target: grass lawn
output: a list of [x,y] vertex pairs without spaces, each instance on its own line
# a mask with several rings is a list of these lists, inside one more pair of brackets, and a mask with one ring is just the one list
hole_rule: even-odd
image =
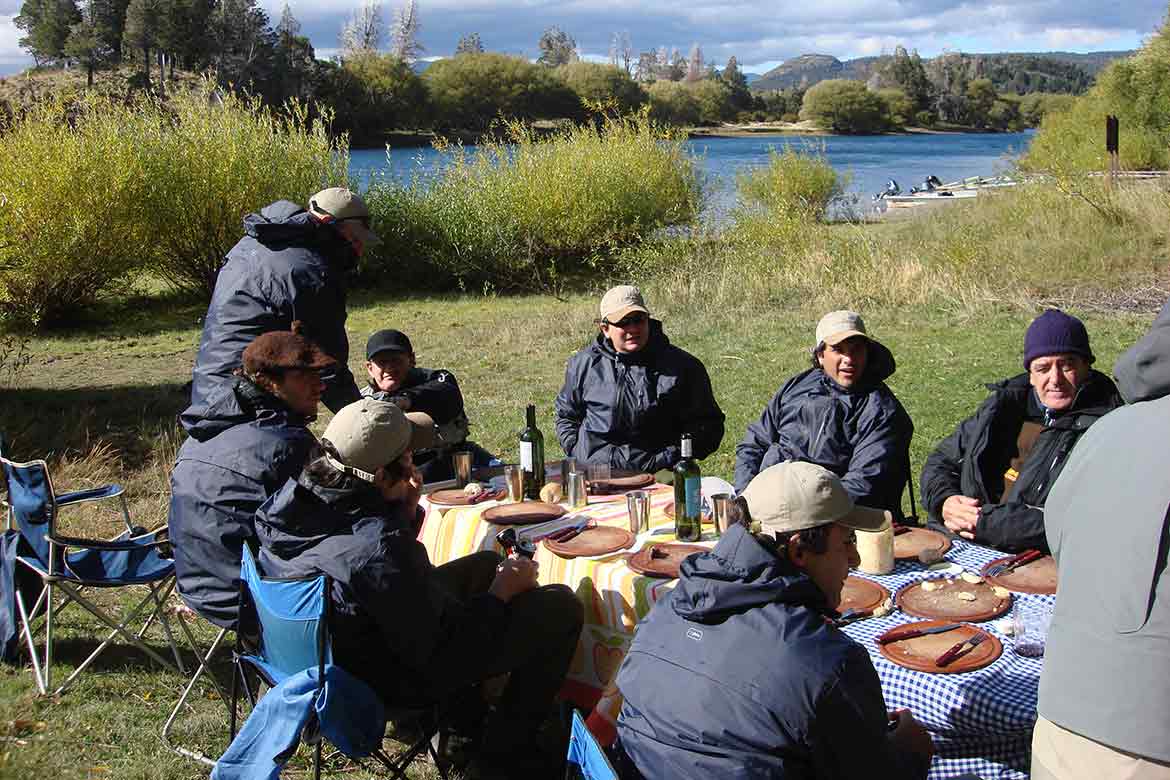
[[[173,420],[185,404],[185,389],[199,335],[203,306],[173,300],[135,303],[113,310],[81,332],[37,337],[30,342],[31,364],[14,376],[0,364],[0,425],[15,459],[49,456],[62,492],[116,479],[127,486],[136,523],[151,526],[165,522],[168,472],[181,437]],[[463,389],[476,440],[507,459],[516,459],[525,403],[536,403],[550,458],[560,456],[552,422],[552,401],[561,383],[566,359],[590,337],[597,297],[578,294],[567,297],[447,297],[394,299],[353,291],[350,304],[351,368],[362,378],[365,339],[375,328],[396,327],[411,335],[421,365],[452,369]],[[152,667],[136,652],[113,653],[60,698],[38,698],[28,669],[0,668],[0,778],[206,778],[202,767],[166,751],[158,734],[185,681]],[[915,420],[912,463],[916,473],[930,449],[986,396],[984,384],[1019,372],[1024,328],[1038,311],[987,304],[976,309],[920,305],[863,312],[870,331],[892,349],[900,367],[889,383]],[[712,377],[716,397],[727,415],[727,432],[720,450],[702,464],[705,473],[731,478],[736,443],[784,379],[805,367],[818,309],[674,306],[649,287],[646,297],[673,342],[704,360]],[[1086,321],[1101,370],[1109,373],[1114,359],[1144,331],[1154,312],[1074,311]],[[204,691],[189,714],[187,739],[215,751],[226,728],[223,707]],[[80,660],[92,634],[81,612],[66,612],[54,672],[59,677]],[[117,531],[117,516],[76,511],[63,517],[68,530],[105,535]],[[327,420],[327,411],[315,425],[319,434]]]

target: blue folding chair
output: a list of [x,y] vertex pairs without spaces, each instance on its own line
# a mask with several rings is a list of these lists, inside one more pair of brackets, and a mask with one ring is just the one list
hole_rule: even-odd
[[[258,699],[249,679],[259,678],[271,689],[308,670],[315,670],[316,690],[313,695],[315,703],[321,697],[328,680],[335,679],[329,630],[331,578],[323,575],[309,578],[289,579],[266,578],[262,576],[249,546],[245,544],[242,557],[239,619],[234,657],[236,669],[232,684],[231,733],[234,740],[236,733],[236,716],[241,688],[254,708]],[[410,716],[419,722],[421,737],[402,753],[392,758],[380,747],[385,728],[385,712],[373,691],[362,682],[343,673],[347,684],[364,698],[377,704],[378,714],[348,711],[345,716],[352,723],[355,718],[378,717],[381,722],[376,746],[353,744],[356,740],[332,740],[338,750],[351,758],[373,757],[390,771],[393,778],[406,778],[406,768],[420,755],[429,752],[444,779],[446,774],[431,740],[441,727],[435,708],[409,711]],[[322,745],[321,733],[339,733],[339,729],[311,720],[305,729],[305,741],[315,745],[314,776],[320,778]],[[344,737],[347,728],[343,723],[339,734]]]
[[[57,495],[45,460],[16,463],[0,455],[0,465],[7,494],[5,504],[7,525],[20,533],[17,562],[40,577],[43,586],[33,605],[27,605],[18,588],[15,594],[22,634],[30,653],[39,693],[63,693],[116,637],[121,637],[165,667],[185,671],[163,607],[175,584],[173,561],[159,555],[167,540],[132,526],[122,487],[114,485]],[[78,604],[111,630],[107,637],[54,691],[51,678],[55,619],[71,603]],[[95,540],[61,535],[57,529],[58,510],[63,507],[112,498],[120,498],[126,531],[111,540]],[[136,585],[145,586],[148,592],[138,604],[115,619],[81,594],[83,588],[121,588]],[[173,656],[173,663],[142,641],[146,630],[157,619],[161,624]],[[153,605],[135,634],[129,629],[148,605]],[[44,634],[44,653],[38,652],[35,638],[43,624]],[[34,622],[43,612],[44,622],[34,630]]]
[[578,711],[574,710],[572,716],[572,722],[565,774],[565,780],[618,780],[618,774],[606,755],[603,749],[585,723]]

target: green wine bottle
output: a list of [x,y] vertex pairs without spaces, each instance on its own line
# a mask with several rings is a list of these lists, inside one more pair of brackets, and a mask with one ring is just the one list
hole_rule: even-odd
[[692,456],[692,439],[690,434],[683,434],[681,441],[681,457],[674,467],[674,494],[675,498],[674,509],[676,534],[677,540],[689,542],[699,540],[701,533],[701,471],[698,463]]
[[540,500],[540,492],[545,483],[545,461],[543,436],[536,424],[535,406],[530,404],[526,410],[526,426],[520,435],[520,463],[523,474],[524,497],[533,500]]

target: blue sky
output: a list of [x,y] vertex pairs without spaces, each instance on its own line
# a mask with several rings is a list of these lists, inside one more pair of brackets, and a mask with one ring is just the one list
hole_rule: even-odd
[[[666,46],[687,53],[695,43],[702,47],[705,58],[722,64],[733,54],[745,69],[761,73],[788,58],[810,52],[830,54],[843,59],[892,51],[898,43],[930,57],[944,51],[1093,51],[1135,48],[1164,21],[1168,0],[1127,0],[1121,4],[1088,0],[1015,0],[1011,2],[964,2],[960,0],[822,0],[810,3],[787,0],[648,0],[636,3],[619,0],[489,0],[417,0],[422,42],[429,57],[450,55],[460,35],[478,31],[487,49],[535,57],[540,33],[555,24],[574,36],[581,54],[588,59],[605,58],[614,31],[627,31],[635,52]],[[291,0],[290,6],[322,58],[334,53],[341,23],[356,6],[355,0]],[[32,64],[17,44],[21,33],[11,23],[23,0],[0,0],[0,74],[14,72]],[[278,17],[284,0],[260,0],[273,18]],[[387,17],[397,8],[398,2],[391,0],[382,6]]]

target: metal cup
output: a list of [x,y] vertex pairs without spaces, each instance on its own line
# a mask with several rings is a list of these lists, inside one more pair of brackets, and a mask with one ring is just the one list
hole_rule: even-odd
[[715,527],[716,534],[720,536],[727,530],[729,513],[728,511],[731,500],[730,494],[724,493],[720,493],[710,496],[710,501],[712,509],[712,520]]
[[523,471],[520,465],[504,465],[504,474],[508,495],[508,500],[512,502],[519,502],[523,500]]
[[643,490],[635,490],[626,493],[629,522],[629,530],[636,535],[646,531],[649,527],[650,497],[648,492]]
[[567,489],[568,503],[570,508],[577,509],[586,507],[588,502],[588,498],[585,474],[578,471],[574,471],[569,474]]
[[471,481],[472,459],[472,453],[467,451],[454,451],[451,455],[454,474],[458,487],[464,487]]
[[560,465],[561,479],[561,483],[566,493],[569,483],[569,475],[573,472],[577,471],[577,464],[575,458],[566,457],[562,460]]

